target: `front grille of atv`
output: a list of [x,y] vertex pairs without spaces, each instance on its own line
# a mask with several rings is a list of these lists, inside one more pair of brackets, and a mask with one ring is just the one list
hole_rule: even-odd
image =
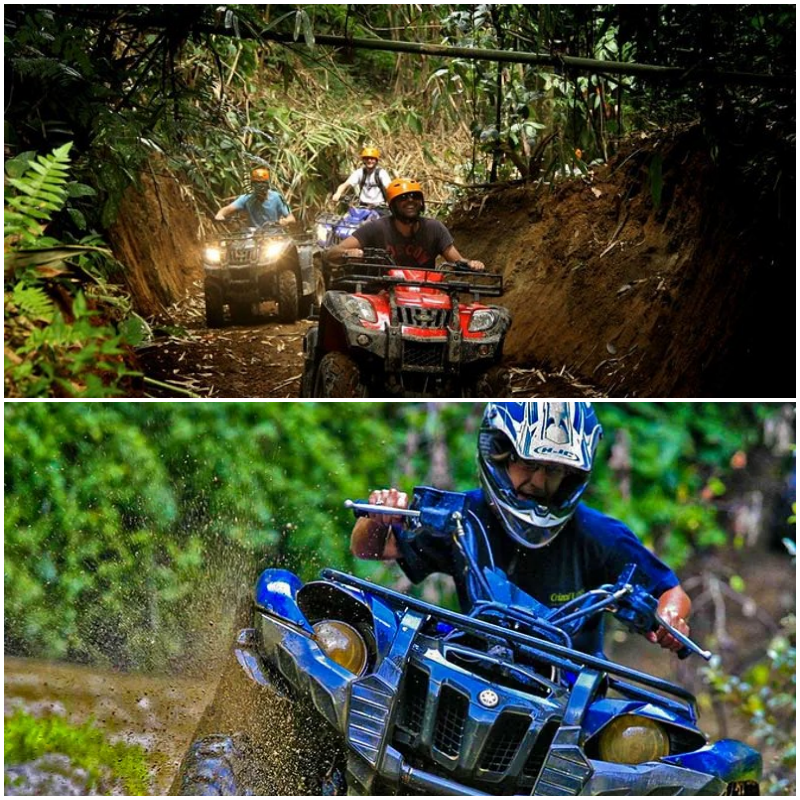
[[469,691],[459,686],[434,682],[426,670],[411,662],[407,667],[394,736],[395,745],[423,769],[443,770],[469,785],[485,785],[492,794],[514,793],[515,789],[530,790],[538,778],[559,726],[558,718],[540,719],[536,712],[527,713],[519,710],[499,710],[495,718],[470,719]]
[[244,266],[256,263],[258,250],[254,247],[229,247],[227,252],[228,258],[228,264],[232,266]]
[[446,343],[432,343],[403,340],[403,368],[413,371],[430,371],[443,369],[444,364]]
[[434,732],[433,746],[444,754],[453,758],[458,757],[463,739],[468,710],[468,698],[451,688],[446,686],[441,689],[436,725]]
[[503,712],[495,724],[483,752],[480,764],[481,769],[491,772],[503,772],[508,768],[517,752],[530,726],[531,721],[530,717],[517,714]]
[[398,311],[400,322],[403,325],[427,329],[444,328],[447,323],[448,313],[446,309],[430,309],[412,306],[398,306]]

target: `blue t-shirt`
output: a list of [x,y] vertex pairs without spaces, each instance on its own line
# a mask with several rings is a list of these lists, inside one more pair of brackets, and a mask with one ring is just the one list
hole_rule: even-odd
[[[643,586],[656,598],[680,583],[675,573],[645,547],[628,526],[581,503],[562,531],[546,546],[534,549],[522,547],[503,531],[500,522],[485,501],[482,490],[478,489],[467,493],[468,532],[472,533],[471,551],[476,554],[479,565],[498,567],[516,585],[535,599],[552,609],[587,591],[609,583],[615,583],[627,564],[637,564],[636,582]],[[400,556],[398,563],[412,582],[417,583],[433,572],[442,572],[454,578],[462,610],[470,609],[472,591],[469,581],[458,566],[461,561],[450,536],[437,535],[423,529],[418,535],[406,539],[398,538]],[[574,645],[585,652],[598,653],[602,652],[602,617],[595,617],[574,640]]]
[[268,222],[277,222],[291,213],[287,204],[283,197],[279,192],[269,189],[266,198],[260,203],[253,193],[239,196],[232,204],[237,210],[247,210],[253,227],[259,227]]

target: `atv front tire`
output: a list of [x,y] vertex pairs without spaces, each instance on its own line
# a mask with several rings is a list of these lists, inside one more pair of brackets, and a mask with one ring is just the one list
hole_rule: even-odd
[[318,366],[314,396],[328,398],[362,398],[366,396],[366,391],[361,379],[359,367],[346,353],[332,352],[325,355],[321,360]]
[[290,324],[297,320],[299,312],[299,294],[297,281],[294,272],[287,270],[283,270],[278,276],[278,284],[277,288],[278,300],[278,322]]
[[184,762],[180,786],[181,796],[236,796],[246,794],[238,784],[237,777],[241,756],[233,739],[222,735],[210,735],[197,740],[192,744]]
[[217,328],[222,327],[224,320],[224,309],[222,293],[218,286],[205,281],[204,286],[205,309],[207,326],[209,328]]

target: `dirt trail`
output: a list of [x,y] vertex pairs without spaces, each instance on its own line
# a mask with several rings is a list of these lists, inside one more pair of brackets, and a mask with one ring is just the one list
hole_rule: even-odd
[[[180,333],[158,337],[154,342],[138,349],[138,357],[143,371],[154,380],[167,385],[159,386],[149,384],[145,387],[146,395],[159,398],[177,397],[182,389],[202,397],[243,398],[298,398],[303,367],[303,335],[315,323],[311,320],[301,320],[293,324],[280,324],[267,308],[251,325],[229,325],[220,329],[205,328],[201,283],[195,282],[183,299],[169,310],[170,322],[181,329]],[[601,390],[573,376],[566,368],[553,372],[541,368],[509,366],[511,395],[525,397],[602,397]]]
[[[768,204],[746,190],[741,173],[715,164],[698,129],[647,136],[626,146],[607,164],[592,165],[585,173],[554,181],[507,186],[464,200],[447,221],[461,253],[481,260],[504,277],[505,294],[497,301],[511,312],[512,325],[505,343],[504,362],[511,370],[511,396],[740,398],[742,374],[766,397],[793,397],[792,370],[772,370],[763,356],[778,341],[794,341],[794,294],[774,291],[781,269],[794,269],[782,241],[760,223]],[[139,352],[140,367],[151,379],[179,383],[199,396],[284,398],[299,396],[302,335],[309,322],[284,327],[266,317],[259,326],[207,331],[204,326],[198,224],[193,208],[174,214],[176,178],[161,177],[125,207],[133,209],[112,232],[113,249],[130,268],[126,279],[140,313],[185,331]],[[138,217],[158,200],[150,216],[163,215],[160,235],[134,249],[132,231],[148,230]],[[142,393],[165,397],[174,395],[147,385]],[[657,164],[660,192],[652,189]]]

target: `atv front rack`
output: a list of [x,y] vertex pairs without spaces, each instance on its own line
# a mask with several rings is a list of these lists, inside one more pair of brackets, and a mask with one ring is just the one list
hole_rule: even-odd
[[[390,265],[351,261],[344,265],[333,269],[331,276],[331,288],[353,290],[358,294],[370,289],[366,293],[391,286],[403,285],[430,288],[448,292],[469,293],[480,296],[500,297],[503,293],[503,276],[498,274],[451,269],[436,269],[426,270]],[[405,270],[428,274],[435,273],[442,276],[442,280],[417,280],[390,274],[399,270]]]
[[[546,656],[548,661],[558,668],[577,674],[586,669],[595,670],[607,676],[611,687],[625,694],[642,699],[656,699],[695,719],[696,697],[684,688],[668,681],[612,662],[600,657],[594,656],[533,636],[447,610],[369,582],[332,569],[324,569],[321,574],[323,578],[367,592],[400,607],[433,617],[464,630],[480,635],[506,639],[522,647],[536,651],[538,656]],[[660,694],[655,698],[637,686],[633,686],[627,681],[656,690]],[[674,703],[662,695],[670,695],[680,702]]]

